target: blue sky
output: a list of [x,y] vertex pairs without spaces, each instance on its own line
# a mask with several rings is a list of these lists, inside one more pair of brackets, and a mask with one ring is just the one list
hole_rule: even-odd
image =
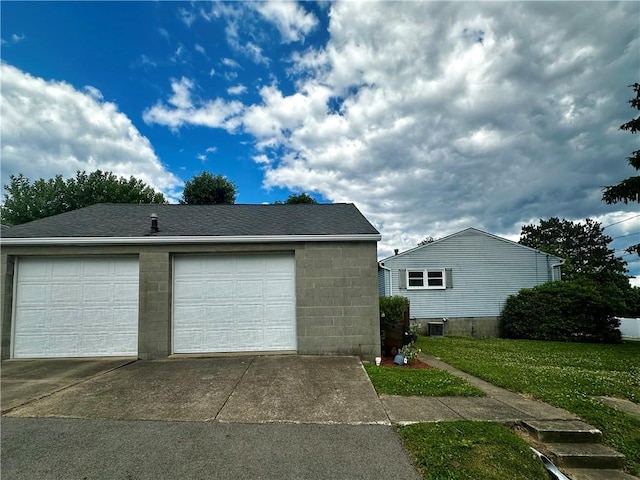
[[[607,205],[600,201],[601,188],[634,174],[624,159],[639,146],[636,137],[617,128],[636,113],[627,104],[632,92],[628,85],[640,80],[640,3],[558,2],[345,2],[1,2],[2,67],[2,183],[6,185],[11,174],[23,173],[33,180],[98,168],[140,178],[177,202],[184,182],[202,171],[224,174],[237,185],[239,203],[271,203],[304,190],[322,202],[354,202],[381,232],[380,257],[413,247],[426,236],[441,237],[471,226],[517,241],[522,225],[553,216],[576,220],[592,217],[602,222],[619,252],[640,237],[638,205]],[[640,275],[638,257],[625,256],[633,274]]]

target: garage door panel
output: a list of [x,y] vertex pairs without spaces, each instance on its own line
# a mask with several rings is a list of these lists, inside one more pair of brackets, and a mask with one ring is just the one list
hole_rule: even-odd
[[288,303],[274,303],[265,306],[264,312],[264,319],[267,324],[274,326],[283,326],[288,325],[288,319],[289,319],[295,316],[295,306]]
[[51,286],[44,283],[37,283],[33,282],[24,285],[21,291],[21,297],[23,300],[23,304],[34,307],[48,305],[51,300]]
[[265,289],[265,295],[270,299],[291,299],[294,291],[294,282],[289,279],[276,279],[266,282]]
[[78,263],[62,262],[55,262],[57,263],[52,263],[50,271],[53,278],[66,279],[73,281],[78,281],[82,276],[82,264]]
[[187,345],[189,346],[179,353],[197,353],[203,351],[202,348],[204,344],[204,340],[205,332],[202,330],[181,330],[174,333],[174,342],[178,343],[182,345]]
[[82,290],[82,298],[85,305],[96,304],[102,304],[106,306],[111,304],[113,300],[113,288],[111,284],[88,283],[83,285]]
[[280,346],[284,348],[291,343],[292,339],[294,342],[296,338],[292,338],[292,334],[289,328],[271,328],[272,336],[272,341],[275,345]]
[[264,317],[263,312],[264,309],[262,304],[245,304],[247,305],[240,304],[235,307],[234,318],[239,320],[238,327],[241,327],[243,323],[248,324],[261,324]]
[[71,353],[76,354],[73,356],[80,356],[82,352],[80,348],[81,344],[81,339],[79,334],[73,333],[66,334],[62,333],[58,333],[54,338],[49,337],[48,356],[55,357],[64,357]]
[[206,292],[204,296],[205,301],[209,303],[212,299],[216,304],[223,303],[233,303],[235,295],[234,282],[227,279],[222,279],[218,280],[209,280],[204,283]]
[[[295,263],[293,255],[277,255],[181,256],[175,257],[174,276],[173,352],[180,353],[296,350],[295,317]],[[183,287],[195,281],[205,287],[203,294],[194,299]],[[206,313],[189,312],[187,305],[195,302],[206,307]],[[196,325],[200,332],[204,329],[204,338],[185,334]]]
[[207,331],[206,336],[206,342],[200,351],[212,351],[223,350],[232,351],[237,344],[237,332],[229,328],[221,328],[215,332]]
[[60,283],[53,285],[49,287],[51,293],[50,295],[50,299],[44,299],[44,301],[49,301],[55,304],[64,305],[71,300],[75,299],[80,297],[82,291],[81,287],[76,283],[64,283],[60,282]]
[[251,299],[262,300],[264,296],[263,287],[263,280],[252,280],[238,279],[235,286],[236,292],[237,297],[245,299]]
[[181,283],[176,285],[175,294],[181,297],[186,299],[195,300],[202,299],[204,295],[204,287],[201,282],[197,281],[184,281]]
[[81,257],[57,258],[30,257],[18,259],[16,287],[13,352],[14,358],[28,358],[137,355],[138,311],[138,262],[136,258],[114,257]]
[[44,332],[48,324],[47,309],[45,308],[39,308],[35,306],[22,312],[22,318],[25,320],[19,324],[16,323],[15,328],[15,335],[23,335],[40,334]]
[[[135,303],[137,306],[138,294],[138,284],[135,282],[121,283],[119,282],[114,285],[113,289],[114,293],[114,298],[118,299],[132,305]],[[135,310],[137,316],[137,307]]]
[[[80,311],[64,309],[52,309],[48,315],[49,324],[45,326],[48,331],[55,331],[55,332],[71,334],[75,332],[81,316]],[[43,319],[46,317],[41,313]]]
[[45,334],[37,334],[26,332],[21,336],[22,348],[26,351],[36,351],[42,349],[48,351],[49,341],[49,337]]

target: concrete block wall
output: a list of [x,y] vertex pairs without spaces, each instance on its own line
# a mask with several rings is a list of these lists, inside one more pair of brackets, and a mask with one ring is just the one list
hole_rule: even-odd
[[139,257],[139,316],[138,339],[138,356],[142,359],[162,358],[171,354],[171,293],[172,279],[171,260],[169,252],[140,252]]
[[376,244],[372,242],[345,243],[337,244],[310,243],[296,250],[296,282],[298,341],[298,354],[334,354],[358,355],[369,360],[380,354],[379,319]]
[[14,258],[2,253],[0,257],[0,338],[1,345],[0,354],[1,359],[9,358],[11,346],[11,331],[13,292]]

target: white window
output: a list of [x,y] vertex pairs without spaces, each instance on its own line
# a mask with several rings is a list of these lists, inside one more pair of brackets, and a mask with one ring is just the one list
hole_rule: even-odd
[[431,269],[429,270],[406,270],[406,281],[407,289],[446,289],[446,278],[444,269]]

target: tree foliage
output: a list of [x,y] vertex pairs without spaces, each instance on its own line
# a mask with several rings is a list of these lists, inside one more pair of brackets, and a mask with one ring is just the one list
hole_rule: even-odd
[[208,172],[203,172],[199,175],[197,175],[185,183],[181,204],[201,205],[222,204],[231,204],[235,203],[236,195],[236,185],[221,174],[215,176]]
[[612,343],[620,341],[619,321],[614,317],[626,308],[625,304],[611,288],[586,279],[569,282],[551,282],[533,288],[521,290],[517,295],[509,296],[501,313],[500,320],[501,336],[507,338],[561,341],[596,342]]
[[128,179],[114,175],[113,173],[97,170],[88,174],[84,172],[77,171],[75,178],[65,179],[60,175],[47,180],[41,178],[31,183],[29,179],[22,174],[10,177],[10,183],[4,186],[5,192],[4,204],[0,208],[3,224],[16,225],[100,203],[166,203],[163,194],[157,192],[142,181],[132,176]]
[[316,204],[318,203],[314,198],[303,192],[304,193],[298,194],[293,194],[288,197],[284,202],[280,201],[276,201],[275,204]]
[[409,307],[409,299],[403,296],[379,296],[379,304],[381,320],[381,326],[383,330],[388,329],[392,329],[402,325],[405,315]]
[[[635,202],[640,203],[640,176],[632,176],[613,186],[608,186],[603,189],[603,200],[608,204],[622,202],[626,204],[629,202]],[[633,134],[637,133],[640,129],[640,116],[639,116],[621,125],[619,129],[631,132]],[[640,111],[640,83],[635,83],[631,86],[636,96],[627,102],[635,109]],[[636,150],[627,158],[629,165],[636,170],[640,170],[640,150]]]
[[[603,188],[603,194],[602,199],[608,204],[635,202],[640,203],[640,176],[632,176],[615,185]],[[640,116],[639,116],[623,124],[618,128],[636,134],[640,129]],[[630,99],[628,103],[636,110],[640,110],[640,83],[634,83],[631,87],[635,94],[635,98]],[[636,150],[627,158],[629,165],[636,170],[640,170],[640,150]],[[626,250],[629,253],[634,253],[640,256],[640,243],[629,246]]]
[[626,276],[626,262],[615,256],[615,251],[608,246],[612,238],[604,234],[604,230],[600,222],[587,218],[584,223],[570,221],[553,217],[547,220],[541,219],[539,226],[534,224],[523,226],[519,243],[565,259],[565,263],[562,268],[562,275],[564,280],[573,280],[577,278],[588,277],[601,283],[613,280],[628,284],[628,280]]

